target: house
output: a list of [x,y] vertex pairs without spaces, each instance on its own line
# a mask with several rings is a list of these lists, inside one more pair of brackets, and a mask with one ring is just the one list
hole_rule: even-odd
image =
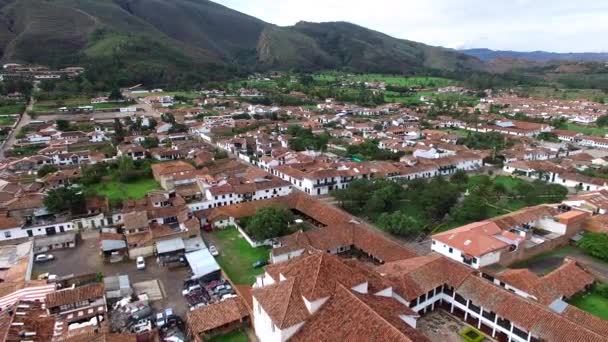
[[566,244],[571,237],[582,230],[583,224],[590,215],[586,212],[575,210],[564,211],[558,206],[541,205],[531,207],[483,221],[473,223],[441,233],[432,236],[431,250],[447,257],[476,269],[480,269],[491,265],[498,264],[508,265],[516,261],[528,258],[532,256],[527,250],[532,250],[536,254],[541,245],[547,243],[557,243]]
[[[256,335],[260,341],[306,341],[322,339],[333,340],[351,340],[362,336],[375,337],[392,341],[402,340],[429,341],[426,337],[415,329],[418,314],[397,300],[380,294],[385,285],[379,275],[368,272],[358,263],[348,263],[335,256],[321,252],[317,252],[279,264],[267,266],[263,275],[257,277],[256,282],[252,291],[252,320]],[[328,321],[336,320],[349,323],[327,325]]]

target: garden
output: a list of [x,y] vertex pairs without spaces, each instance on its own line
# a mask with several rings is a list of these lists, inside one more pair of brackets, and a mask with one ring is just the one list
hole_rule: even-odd
[[211,240],[216,243],[220,254],[216,259],[221,267],[233,283],[238,284],[250,285],[254,283],[256,276],[264,272],[263,267],[257,268],[252,267],[254,263],[261,260],[266,261],[269,257],[269,247],[265,247],[252,248],[247,241],[243,238],[235,227],[230,227],[225,229],[214,231],[211,235]]
[[483,175],[470,177],[463,172],[457,172],[449,180],[441,177],[408,181],[372,180],[359,180],[352,182],[347,189],[334,191],[333,195],[344,209],[355,215],[361,216],[375,223],[378,227],[398,236],[410,237],[448,230],[463,225],[501,215],[529,206],[545,203],[553,203],[562,201],[567,194],[567,189],[558,185],[548,184],[541,181],[529,182],[509,176],[493,176]]

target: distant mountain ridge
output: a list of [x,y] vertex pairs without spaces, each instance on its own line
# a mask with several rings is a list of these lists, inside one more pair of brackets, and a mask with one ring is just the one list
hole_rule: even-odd
[[523,52],[503,50],[497,50],[485,49],[470,49],[458,50],[461,52],[473,57],[478,58],[483,61],[491,61],[495,59],[502,58],[520,59],[538,62],[563,61],[579,61],[594,62],[592,61],[603,62],[608,61],[608,53],[560,53],[541,51]]
[[59,65],[84,63],[94,61],[116,66],[130,73],[151,73],[158,74],[177,73],[181,70],[205,70],[214,73],[213,66],[252,70],[286,69],[294,70],[346,69],[359,72],[410,73],[438,70],[464,71],[484,69],[484,64],[478,59],[453,50],[395,38],[355,25],[343,22],[321,23],[302,22],[290,27],[280,27],[206,0],[0,0],[0,54],[3,62],[22,62]]

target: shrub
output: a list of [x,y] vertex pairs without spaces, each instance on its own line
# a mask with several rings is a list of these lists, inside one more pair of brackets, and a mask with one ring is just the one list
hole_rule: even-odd
[[586,233],[583,237],[578,243],[578,246],[582,249],[587,253],[592,256],[608,261],[608,235],[601,233]]

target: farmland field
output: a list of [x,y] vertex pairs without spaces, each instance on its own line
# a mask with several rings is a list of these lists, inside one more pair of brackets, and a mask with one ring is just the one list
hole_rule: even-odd
[[334,82],[338,80],[366,82],[384,82],[388,85],[411,87],[419,86],[425,88],[429,87],[432,88],[448,86],[454,84],[455,82],[449,79],[437,77],[428,77],[422,76],[413,77],[394,75],[368,74],[356,75],[350,75],[334,72],[318,73],[314,76],[315,80],[321,81]]

